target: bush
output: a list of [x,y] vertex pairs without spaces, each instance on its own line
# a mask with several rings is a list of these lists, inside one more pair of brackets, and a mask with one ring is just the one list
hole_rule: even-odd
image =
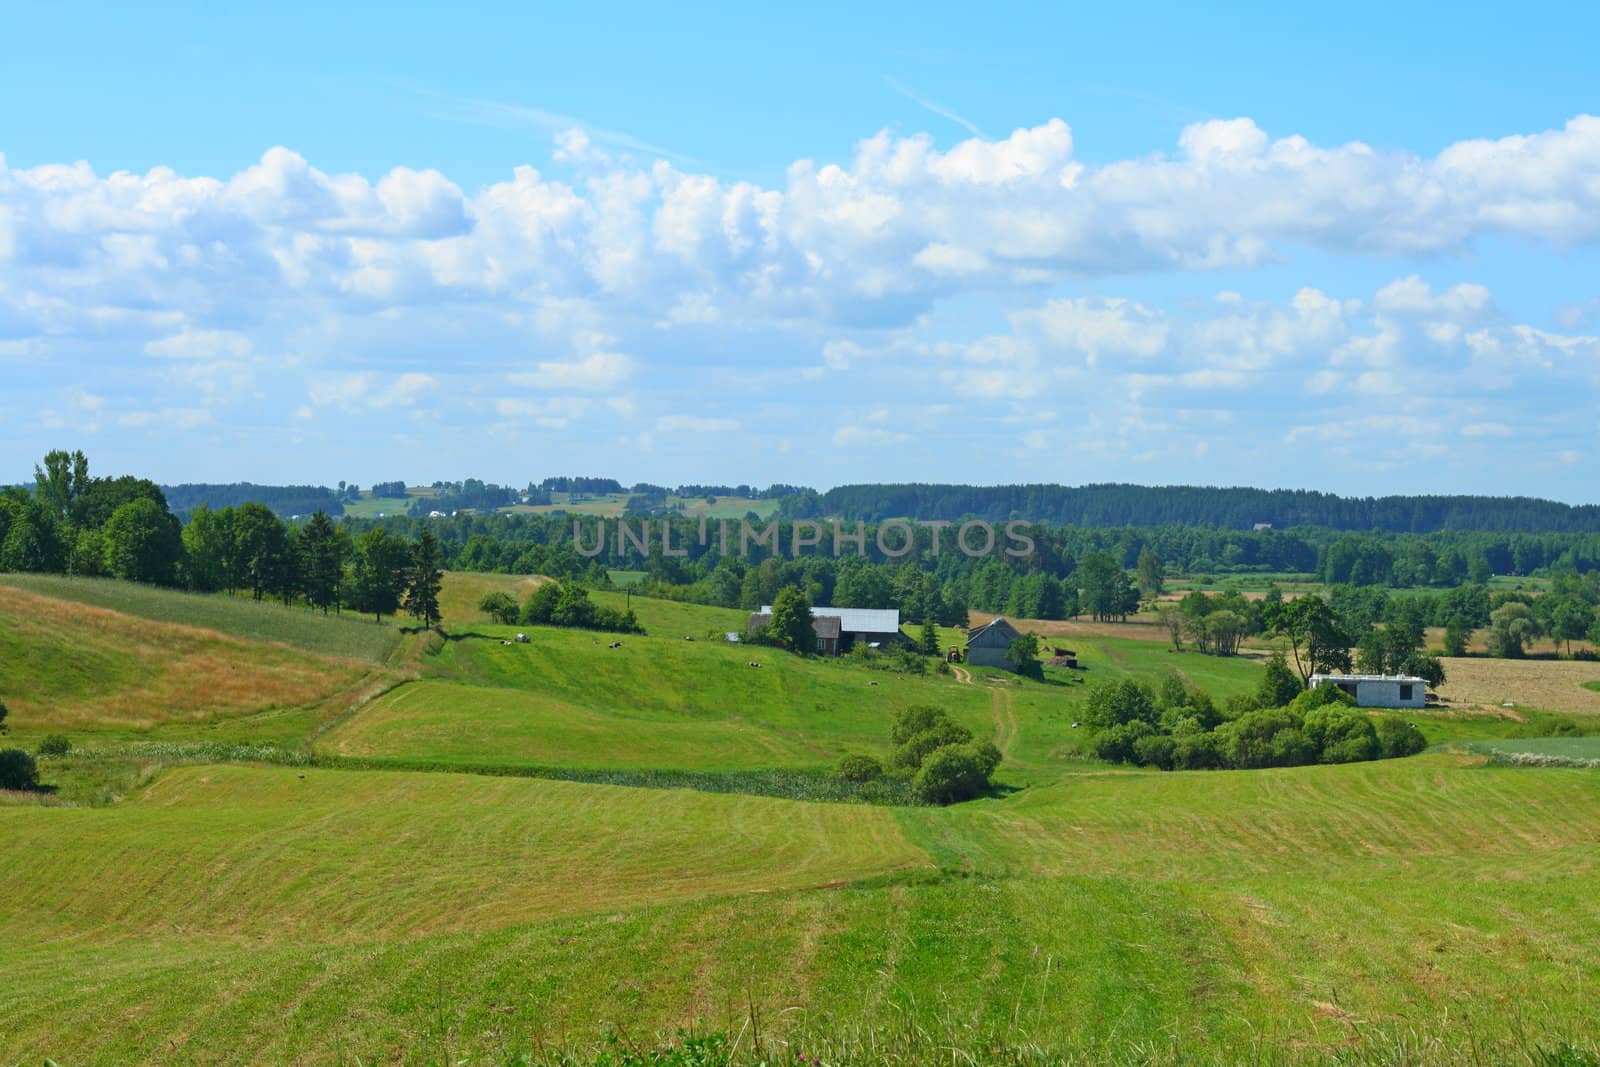
[[840,779],[849,782],[862,783],[875,780],[883,776],[883,767],[877,759],[867,755],[852,754],[844,757],[840,762],[837,773]]
[[929,754],[912,781],[912,791],[917,798],[925,803],[945,805],[973,798],[988,788],[990,776],[1001,760],[1001,754],[990,741],[955,745],[946,745]]
[[8,714],[8,710],[3,701],[0,701],[0,733],[5,733],[7,728],[5,726],[5,720]]
[[1133,747],[1137,762],[1145,766],[1152,766],[1164,770],[1172,770],[1174,765],[1177,741],[1173,736],[1166,734],[1150,734],[1135,741]]
[[965,744],[973,739],[970,731],[946,718],[929,729],[914,735],[897,748],[893,760],[896,765],[913,769],[920,768],[928,756],[939,748]]
[[1418,754],[1427,747],[1427,741],[1419,729],[1410,723],[1395,717],[1383,717],[1376,722],[1375,732],[1383,758],[1398,758]]
[[891,724],[891,742],[897,746],[902,745],[912,737],[933,728],[942,721],[948,721],[948,715],[939,707],[928,705],[913,705],[896,713]]
[[1334,705],[1329,705],[1314,710],[1305,716],[1305,731],[1315,744],[1320,755],[1320,762],[1327,764],[1370,761],[1379,757],[1381,749],[1371,718],[1355,709]]
[[501,591],[487,593],[480,601],[478,608],[497,623],[507,625],[516,624],[520,613],[515,601],[508,593]]
[[20,749],[0,749],[0,789],[17,790],[32,790],[38,787],[37,764],[32,754]]
[[39,745],[37,751],[39,756],[58,757],[67,755],[71,749],[71,745],[69,739],[63,735],[53,734],[45,737]]
[[1106,685],[1102,685],[1091,690],[1083,717],[1092,727],[1102,730],[1136,721],[1153,725],[1158,719],[1158,711],[1154,697],[1149,687],[1133,680],[1125,680]]
[[1088,747],[1091,756],[1110,762],[1133,763],[1138,761],[1136,746],[1139,741],[1155,733],[1155,728],[1145,721],[1136,720],[1107,728],[1096,733],[1090,740]]

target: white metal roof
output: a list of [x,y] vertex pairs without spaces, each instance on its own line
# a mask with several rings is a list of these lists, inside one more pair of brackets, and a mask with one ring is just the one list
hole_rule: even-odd
[[1358,674],[1312,674],[1311,681],[1356,682],[1391,682],[1421,684],[1426,684],[1426,680],[1422,678],[1413,676]]
[[[812,616],[835,616],[841,618],[840,628],[842,633],[893,633],[900,629],[899,609],[872,609],[816,606],[812,608]],[[760,613],[771,614],[771,605],[763,605]]]

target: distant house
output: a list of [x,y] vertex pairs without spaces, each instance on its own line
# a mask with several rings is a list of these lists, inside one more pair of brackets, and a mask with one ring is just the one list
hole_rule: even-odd
[[1269,531],[1273,529],[1273,524],[1271,523],[1260,522],[1253,524],[1252,531],[1255,532]]
[[[900,629],[898,609],[866,609],[821,607],[812,607],[813,627],[816,638],[816,652],[825,655],[841,655],[859,643],[876,648],[907,643]],[[759,612],[750,614],[746,632],[771,622],[771,605],[764,605]]]
[[1420,677],[1403,676],[1340,674],[1314,674],[1309,681],[1312,688],[1328,685],[1335,686],[1353,697],[1358,707],[1377,708],[1420,708],[1425,705],[1426,681]]
[[967,638],[967,662],[972,665],[1001,667],[1010,670],[1011,666],[1005,659],[1005,654],[1012,641],[1023,635],[1003,617],[997,617],[982,627],[969,631]]

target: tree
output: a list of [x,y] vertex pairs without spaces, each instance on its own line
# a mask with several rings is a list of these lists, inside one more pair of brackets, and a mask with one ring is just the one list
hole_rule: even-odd
[[299,529],[296,538],[296,549],[299,559],[299,579],[308,603],[327,614],[330,608],[339,606],[346,551],[346,543],[340,532],[326,513],[318,509],[307,524]]
[[1180,608],[1176,605],[1168,603],[1157,608],[1157,616],[1159,623],[1168,630],[1173,652],[1183,652],[1184,617]]
[[1137,559],[1138,586],[1141,594],[1146,597],[1158,597],[1164,590],[1164,563],[1148,545],[1141,549]]
[[352,556],[349,584],[350,605],[357,611],[373,614],[376,621],[399,610],[405,585],[405,574],[409,559],[409,551],[404,541],[391,535],[381,526],[363,532],[357,539]]
[[31,790],[38,787],[37,765],[33,755],[22,749],[2,749],[0,753],[0,789],[13,790]]
[[104,568],[111,575],[125,580],[163,584],[175,582],[177,565],[182,549],[181,528],[177,519],[151,499],[139,498],[119,506],[111,515],[102,532]]
[[941,653],[938,634],[932,615],[925,616],[918,638],[917,649],[921,654],[936,657]]
[[425,629],[430,629],[439,619],[439,595],[442,584],[442,573],[439,568],[440,554],[438,543],[431,531],[425,525],[412,549],[410,567],[407,573],[406,588],[403,605],[407,612],[422,622]]
[[478,607],[494,621],[504,625],[514,624],[519,616],[519,608],[514,599],[505,591],[494,591],[485,595],[480,601]]
[[1571,641],[1584,639],[1593,621],[1593,613],[1587,604],[1575,597],[1563,597],[1551,610],[1550,635],[1554,640],[1566,642],[1568,657],[1572,654]]
[[203,504],[194,509],[182,531],[183,553],[182,570],[185,582],[191,590],[209,592],[228,588],[233,574],[232,559],[233,541],[232,524],[233,510],[227,507],[216,513]]
[[1256,692],[1260,707],[1267,708],[1286,706],[1305,690],[1303,682],[1289,668],[1282,652],[1274,652],[1268,658],[1263,676]]
[[1446,625],[1444,640],[1444,650],[1446,655],[1452,657],[1462,657],[1466,655],[1471,632],[1471,628],[1459,613],[1450,617]]
[[1540,635],[1540,626],[1530,607],[1522,603],[1513,601],[1501,605],[1491,613],[1487,642],[1489,654],[1494,657],[1520,659],[1525,655],[1528,644]]
[[1422,678],[1429,689],[1436,689],[1446,682],[1445,668],[1439,658],[1420,650],[1413,652],[1397,666],[1397,673]]
[[1091,614],[1095,621],[1125,621],[1128,614],[1138,607],[1138,595],[1132,579],[1111,555],[1103,552],[1091,552],[1079,561],[1078,578],[1081,591],[1080,606]]
[[289,555],[287,532],[283,522],[266,505],[248,501],[234,510],[232,528],[234,545],[231,560],[234,573],[229,580],[229,587],[247,586],[258,601],[281,586]]
[[1268,606],[1264,618],[1268,631],[1288,639],[1296,668],[1305,684],[1313,673],[1326,673],[1349,670],[1351,665],[1349,650],[1351,641],[1326,601],[1314,594]]
[[816,640],[811,611],[811,604],[805,593],[793,586],[786,586],[778,592],[774,600],[770,626],[772,634],[782,646],[797,654],[805,654],[815,650]]
[[1153,726],[1160,718],[1154,695],[1146,685],[1131,679],[1097,686],[1090,691],[1083,718],[1091,728],[1102,730],[1134,722],[1142,722]]
[[1022,676],[1037,679],[1042,678],[1043,674],[1039,659],[1039,645],[1037,637],[1031,633],[1021,635],[1010,642],[1004,654],[1004,660],[1011,669]]
[[35,495],[47,507],[58,522],[69,524],[75,522],[75,502],[89,487],[88,461],[83,451],[52,450],[46,454],[42,466],[35,464]]

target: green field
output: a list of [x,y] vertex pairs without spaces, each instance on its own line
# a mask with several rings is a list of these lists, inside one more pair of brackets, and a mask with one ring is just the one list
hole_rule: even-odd
[[[741,612],[632,597],[647,637],[488,624],[475,605],[491,589],[527,595],[532,578],[448,575],[442,638],[222,597],[190,597],[110,583],[1,578],[0,688],[23,743],[72,718],[73,756],[40,764],[58,794],[0,794],[0,1063],[495,1064],[618,1040],[646,1046],[682,1027],[739,1034],[741,1058],[832,1063],[1590,1063],[1538,1058],[1566,1044],[1600,1054],[1592,1006],[1600,989],[1600,771],[1486,764],[1490,750],[1592,758],[1600,737],[1514,738],[1546,724],[1588,729],[1589,719],[1443,709],[1404,713],[1447,751],[1373,764],[1164,775],[1082,761],[1077,720],[1092,684],[1175,672],[1221,698],[1255,685],[1259,663],[1184,653],[1107,628],[1068,637],[1082,664],[1032,683],[989,668],[911,676],[707,638],[744,625]],[[517,777],[557,767],[582,774],[818,774],[847,752],[885,753],[893,711],[919,702],[938,705],[1006,753],[994,795],[950,808],[901,807]],[[270,742],[299,759],[268,764],[198,740]],[[387,637],[364,656],[330,657],[352,627]],[[96,794],[73,782],[132,762],[116,789]],[[293,709],[251,704],[274,687],[307,689]],[[179,741],[125,758],[130,738]],[[224,714],[203,705],[226,691],[239,698]],[[136,726],[105,709],[146,715]]]
[[106,579],[8,573],[0,575],[0,606],[4,603],[6,587],[111,610],[145,619],[207,629],[245,640],[281,643],[324,655],[384,662],[400,644],[400,634],[390,619],[383,624],[354,615],[325,615],[309,609],[238,597],[186,593]]

